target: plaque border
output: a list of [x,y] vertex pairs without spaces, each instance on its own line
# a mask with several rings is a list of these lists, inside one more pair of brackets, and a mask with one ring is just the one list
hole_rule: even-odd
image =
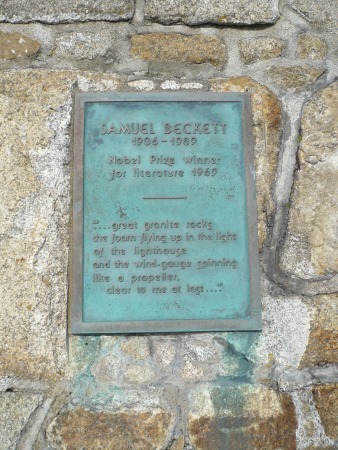
[[[75,93],[75,100],[73,183],[72,249],[71,274],[71,322],[70,333],[78,335],[145,333],[203,332],[218,331],[258,331],[262,330],[258,240],[253,142],[252,131],[252,113],[249,93],[213,93],[209,92],[185,93],[180,92],[172,93],[153,92],[149,93],[114,92],[101,92],[99,93]],[[244,156],[244,163],[246,186],[246,196],[248,227],[248,251],[250,274],[250,318],[242,319],[171,320],[149,321],[83,322],[82,311],[83,285],[82,281],[83,261],[83,155],[84,133],[84,111],[86,103],[101,102],[146,102],[150,101],[173,102],[242,102],[242,129]]]

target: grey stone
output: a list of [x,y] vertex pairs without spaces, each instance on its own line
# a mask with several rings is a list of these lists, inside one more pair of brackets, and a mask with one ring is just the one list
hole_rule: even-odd
[[292,368],[297,369],[301,361],[303,355],[306,349],[310,330],[310,316],[304,303],[298,298],[263,298],[263,329],[260,335],[256,352],[261,364],[271,365],[272,360],[281,370]]
[[48,23],[82,22],[93,20],[103,20],[110,21],[127,20],[133,17],[134,9],[134,0],[98,0],[94,2],[75,0],[71,2],[64,0],[57,0],[44,2],[37,0],[25,1],[17,0],[6,1],[1,3],[0,16],[0,22],[23,23],[27,23],[36,21]]
[[44,396],[37,394],[8,392],[0,394],[0,448],[4,450],[17,448],[17,446],[20,435],[31,415],[41,403]]
[[336,1],[327,1],[323,2],[322,0],[289,0],[290,7],[298,13],[312,25],[320,30],[333,31],[337,29],[338,23],[338,6]]
[[338,382],[338,366],[336,365],[329,365],[327,366],[320,366],[314,367],[310,369],[309,370],[314,379],[319,383],[323,383]]
[[186,361],[194,362],[204,362],[217,361],[219,358],[218,349],[217,343],[213,339],[212,335],[204,334],[205,335],[193,336],[184,339],[182,347],[182,359]]
[[321,366],[313,367],[309,369],[300,370],[292,369],[288,369],[283,372],[280,376],[278,380],[278,384],[279,388],[283,391],[291,391],[297,389],[301,389],[310,386],[318,384],[332,383],[338,381],[338,367],[334,365],[330,365],[326,366]]
[[312,385],[313,383],[313,378],[311,374],[307,371],[299,371],[294,369],[290,369],[282,373],[278,380],[278,385],[281,391],[290,391]]
[[175,340],[157,338],[153,339],[153,343],[155,350],[155,357],[158,362],[160,366],[165,367],[171,364],[175,358],[176,350],[176,344]]
[[149,20],[166,24],[181,23],[192,25],[207,23],[224,24],[243,24],[250,25],[254,24],[275,23],[279,16],[277,0],[253,0],[248,2],[247,0],[231,0],[227,1],[211,0],[145,0],[145,16]]
[[5,377],[0,377],[0,392],[20,390],[22,391],[24,390],[37,392],[40,391],[46,391],[49,387],[47,383],[31,380],[17,378],[13,378],[8,376],[3,376]]
[[212,335],[208,334],[202,334],[198,335],[192,335],[183,339],[181,351],[181,359],[184,364],[181,374],[181,377],[189,381],[202,380],[210,380],[215,379],[220,368],[220,346],[218,342],[214,340]]
[[116,40],[116,33],[101,28],[92,32],[76,32],[62,33],[56,37],[54,55],[62,58],[73,57],[78,60],[87,59],[91,60],[106,56],[109,60],[116,59],[116,50],[113,45]]

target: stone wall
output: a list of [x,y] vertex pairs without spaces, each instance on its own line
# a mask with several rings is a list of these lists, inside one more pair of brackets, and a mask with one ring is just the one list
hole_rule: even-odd
[[[57,0],[51,2],[11,0],[0,3],[0,124],[1,254],[0,449],[224,450],[337,449],[338,434],[337,227],[338,162],[337,157],[338,91],[335,79],[338,51],[336,2],[313,0],[100,0],[93,2]],[[233,332],[160,335],[79,337],[68,334],[70,221],[72,164],[73,93],[81,91],[179,91],[250,92],[252,98],[261,261],[261,283],[264,325],[262,332]]]

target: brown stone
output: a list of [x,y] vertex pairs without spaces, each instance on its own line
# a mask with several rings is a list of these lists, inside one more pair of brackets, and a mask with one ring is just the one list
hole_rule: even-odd
[[338,441],[338,384],[330,384],[326,385],[317,386],[313,388],[313,393],[315,404],[319,414],[327,436],[334,440]]
[[275,207],[272,195],[273,184],[275,179],[277,161],[281,136],[281,105],[275,95],[265,87],[248,77],[235,77],[228,79],[215,79],[210,81],[211,91],[222,92],[250,92],[253,112],[253,127],[255,158],[258,219],[259,242],[261,247],[262,246],[267,234],[268,221],[273,212]]
[[337,82],[316,93],[304,107],[301,122],[301,141],[299,151],[299,167],[296,173],[290,211],[288,229],[281,257],[282,268],[287,272],[291,272],[304,279],[309,279],[320,275],[333,274],[338,271],[338,246],[336,226],[338,219],[337,201],[338,183],[337,144],[338,128],[338,111],[337,107],[338,95]]
[[299,66],[282,67],[278,67],[274,66],[270,67],[267,71],[267,75],[272,79],[275,84],[283,89],[297,92],[316,81],[324,72],[324,70],[312,66],[306,65],[297,65]]
[[0,288],[1,307],[0,312],[0,338],[2,345],[0,356],[0,375],[47,380],[55,380],[64,377],[68,370],[67,337],[67,291],[68,277],[70,190],[70,130],[72,119],[73,89],[77,85],[80,91],[96,90],[112,90],[121,85],[122,78],[114,75],[72,71],[24,70],[0,73],[0,127],[2,154],[0,161],[0,196],[2,200],[0,215],[2,241],[0,251],[0,277],[2,281]]
[[243,39],[240,43],[240,53],[242,61],[247,64],[253,63],[259,61],[277,57],[281,56],[285,47],[285,44],[282,40],[270,37],[257,37],[259,38]]
[[11,60],[20,57],[28,57],[36,55],[40,48],[40,43],[18,32],[8,33],[0,31],[0,59],[4,59]]
[[296,450],[296,432],[297,424],[294,406],[290,396],[285,394],[278,395],[270,389],[262,388],[237,389],[229,388],[229,392],[225,393],[225,387],[223,391],[225,398],[223,414],[217,414],[213,417],[207,416],[191,416],[189,420],[189,433],[192,444],[196,450],[233,450],[272,449],[281,449]]
[[313,60],[317,60],[324,59],[327,54],[327,47],[326,43],[324,39],[310,34],[302,34],[298,36],[298,56],[303,59],[307,59],[308,58]]
[[79,449],[112,450],[124,450],[128,449],[137,450],[153,450],[162,448],[172,427],[172,417],[170,413],[160,412],[119,412],[115,413],[109,412],[94,412],[84,409],[78,408],[61,414],[52,422],[47,431],[48,442],[51,447],[55,449],[60,449],[75,450]]
[[219,39],[215,37],[198,35],[188,36],[180,34],[175,34],[154,33],[150,34],[136,35],[132,36],[131,51],[132,56],[149,61],[166,61],[170,60],[185,63],[197,64],[208,63],[220,67],[224,66],[226,59],[226,51],[224,43]]
[[338,294],[334,295],[322,296],[309,301],[308,308],[311,319],[311,324],[309,337],[307,347],[300,364],[301,367],[309,367],[321,364],[336,363],[338,362]]

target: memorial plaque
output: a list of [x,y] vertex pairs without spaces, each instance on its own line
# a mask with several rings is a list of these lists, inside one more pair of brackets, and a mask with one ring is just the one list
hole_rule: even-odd
[[249,94],[179,93],[153,93],[141,94],[121,93],[77,94],[76,99],[74,177],[74,209],[72,307],[72,333],[80,334],[206,331],[229,330],[261,330],[259,287],[259,270],[251,118]]

